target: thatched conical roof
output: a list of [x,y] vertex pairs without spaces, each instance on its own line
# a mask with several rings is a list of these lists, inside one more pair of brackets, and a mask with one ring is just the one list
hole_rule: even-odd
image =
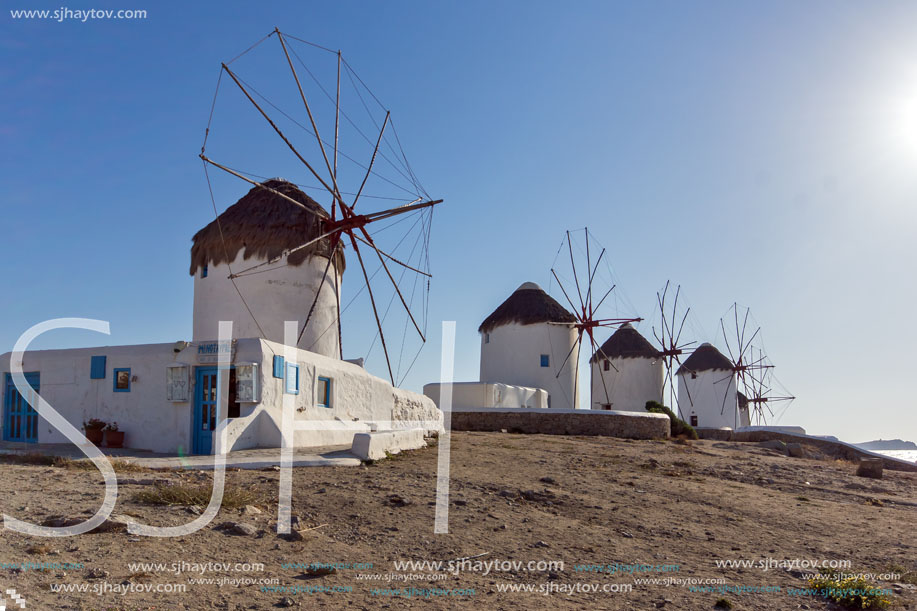
[[[322,220],[330,217],[327,211],[292,183],[281,179],[271,179],[262,184],[303,204],[304,209],[265,189],[255,186],[243,197],[194,235],[191,256],[190,274],[194,275],[203,265],[229,263],[243,250],[243,257],[269,260],[322,234]],[[331,245],[329,238],[289,255],[287,263],[293,266],[300,265],[310,256],[330,257]],[[337,272],[343,273],[345,265],[342,248],[338,247]]]
[[612,359],[617,358],[643,358],[658,359],[661,353],[629,323],[625,323],[608,339],[590,359],[593,363],[604,358]]
[[704,371],[719,370],[732,370],[733,366],[732,362],[710,343],[702,343],[684,362],[675,375],[683,375],[687,373],[696,373]]
[[522,325],[550,322],[572,323],[576,320],[574,316],[549,295],[536,283],[526,282],[519,287],[516,291],[482,322],[479,328],[480,333],[488,332],[499,326],[515,323]]

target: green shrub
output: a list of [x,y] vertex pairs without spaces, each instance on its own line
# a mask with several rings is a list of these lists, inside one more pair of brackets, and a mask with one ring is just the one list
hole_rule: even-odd
[[841,574],[830,574],[808,579],[809,588],[818,589],[822,597],[850,609],[882,609],[888,607],[890,602],[885,596],[885,591],[875,586],[862,577],[851,576],[847,577]]
[[670,409],[661,403],[654,401],[648,401],[645,406],[646,412],[664,414],[670,418],[671,424],[671,433],[672,437],[677,437],[683,435],[691,439],[698,439],[698,436],[694,428],[682,420]]
[[718,609],[732,609],[733,607],[732,603],[728,599],[724,598],[720,598],[715,603],[714,607]]

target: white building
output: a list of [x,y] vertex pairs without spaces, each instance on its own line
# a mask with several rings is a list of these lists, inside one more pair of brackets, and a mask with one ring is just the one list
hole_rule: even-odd
[[636,330],[631,324],[627,323],[617,329],[590,359],[591,371],[591,409],[644,412],[647,401],[663,402],[663,363],[659,351]]
[[480,324],[481,344],[480,381],[486,383],[497,383],[548,391],[548,408],[573,409],[578,407],[576,333],[574,316],[535,283],[528,282],[523,284]]
[[[497,383],[471,382],[451,383],[451,405],[454,410],[459,411],[466,409],[485,408],[524,408],[543,409],[548,407],[548,392],[542,389],[516,386]],[[441,406],[443,383],[431,383],[423,386],[424,395],[432,399],[437,406]]]
[[[293,185],[276,179],[266,184],[303,203],[307,211],[257,186],[194,237],[191,268],[195,286],[193,336],[190,342],[25,352],[21,366],[32,389],[20,393],[10,376],[11,353],[0,356],[0,380],[3,397],[2,440],[30,443],[67,443],[65,436],[35,414],[36,391],[76,429],[92,418],[116,423],[125,434],[125,447],[163,452],[212,453],[218,424],[226,427],[227,450],[279,446],[284,402],[293,411],[296,447],[350,444],[356,433],[410,428],[439,431],[443,415],[427,397],[399,389],[338,356],[337,297],[344,268],[343,256],[337,255],[322,286],[332,247],[327,238],[306,249],[289,255],[284,252],[320,235],[325,210]],[[314,301],[317,306],[297,346],[283,346],[284,321],[295,321],[299,332]],[[230,265],[233,273],[276,259],[253,275],[237,277],[238,293],[228,278]],[[218,341],[218,321],[233,321],[232,340]],[[218,376],[218,360],[222,354],[230,364],[230,371]]]
[[[233,321],[233,338],[259,337],[280,343],[284,342],[284,321],[297,320],[300,332],[317,293],[318,298],[308,324],[298,341],[298,348],[340,359],[337,309],[345,264],[342,247],[329,267],[331,242],[326,239],[288,255],[283,254],[322,234],[321,223],[329,215],[321,206],[289,182],[272,179],[263,184],[300,202],[306,207],[301,208],[269,191],[256,187],[193,236],[190,273],[194,278],[194,309],[192,341],[199,342],[216,338],[218,321]],[[234,283],[229,277],[230,273],[239,274]]]
[[736,428],[747,425],[748,409],[739,410],[735,375],[732,362],[711,344],[703,343],[684,362],[676,373],[678,380],[678,398],[680,410],[690,425],[705,428]]

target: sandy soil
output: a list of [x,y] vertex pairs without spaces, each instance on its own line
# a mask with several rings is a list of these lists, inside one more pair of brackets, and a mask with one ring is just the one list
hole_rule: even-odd
[[[304,540],[286,541],[274,532],[279,473],[272,471],[231,471],[228,484],[249,490],[262,514],[224,508],[210,526],[189,536],[167,539],[142,538],[123,533],[103,533],[42,540],[2,530],[0,550],[0,589],[13,588],[27,600],[27,609],[238,609],[305,608],[668,609],[712,609],[719,598],[727,598],[735,609],[837,609],[814,596],[792,596],[787,589],[806,587],[802,568],[717,568],[716,560],[850,560],[848,572],[873,573],[917,570],[917,474],[886,471],[882,481],[855,477],[853,464],[828,459],[790,458],[756,444],[655,441],[480,433],[453,433],[449,534],[433,535],[437,448],[432,447],[362,467],[295,470],[293,509]],[[96,509],[102,497],[101,476],[94,470],[0,463],[0,508],[4,514],[39,522],[52,515],[84,517]],[[122,485],[116,511],[153,525],[176,525],[193,519],[193,508],[146,505],[133,499],[139,491],[153,489],[143,479],[162,478],[181,483],[209,482],[210,474],[198,471],[122,473],[137,483]],[[892,609],[917,609],[917,573],[875,583],[892,591]],[[685,580],[725,579],[725,585],[771,587],[771,592],[724,593],[691,591]],[[426,568],[396,569],[399,560],[448,561],[473,556],[458,574]],[[484,561],[563,562],[563,568],[524,567],[482,574]],[[206,563],[263,563],[264,571],[215,569],[201,575],[199,566]],[[312,574],[284,563],[341,563],[331,574]],[[121,592],[117,590],[167,584],[186,585],[185,593]],[[81,563],[81,568],[21,569],[16,563]],[[236,534],[215,528],[228,521],[252,526],[254,534]],[[577,570],[577,565],[616,565],[617,573]],[[87,587],[88,592],[54,593],[59,583]],[[682,580],[674,585],[635,583],[635,579]],[[613,591],[568,594],[565,589],[595,587]],[[528,586],[534,592],[505,592],[500,588]],[[129,563],[164,563],[163,567],[131,567]],[[189,583],[201,578],[218,580],[211,584]],[[386,581],[392,574],[412,581]],[[272,586],[251,582],[277,580]]]

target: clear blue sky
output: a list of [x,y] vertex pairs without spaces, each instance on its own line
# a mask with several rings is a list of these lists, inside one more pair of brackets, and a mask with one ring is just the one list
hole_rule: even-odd
[[[191,337],[192,282],[187,273],[191,234],[213,218],[206,183],[197,157],[219,66],[275,27],[342,52],[392,111],[415,170],[431,194],[447,200],[433,222],[432,340],[406,385],[416,390],[439,375],[438,320],[458,321],[457,380],[477,380],[480,321],[525,280],[546,284],[563,229],[587,226],[606,245],[623,292],[643,317],[651,315],[656,291],[670,278],[684,285],[705,340],[714,340],[719,318],[735,300],[753,309],[782,382],[799,397],[782,422],[853,441],[884,437],[917,438],[917,404],[912,393],[917,239],[917,4],[910,2],[628,2],[296,2],[244,3],[114,2],[70,3],[69,8],[147,9],[147,20],[68,22],[12,19],[7,9],[61,7],[33,0],[3,0],[0,28],[0,188],[3,270],[0,345],[5,352],[28,326],[52,317],[81,316],[111,320],[114,343],[164,342]],[[43,347],[96,344],[105,338],[62,334],[42,341]],[[350,271],[344,289],[360,282]]]

